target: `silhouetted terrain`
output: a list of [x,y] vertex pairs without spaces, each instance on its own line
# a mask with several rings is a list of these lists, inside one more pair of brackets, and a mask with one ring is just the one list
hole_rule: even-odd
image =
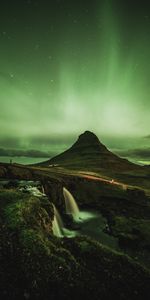
[[[52,159],[38,165],[28,166],[13,164],[0,164],[0,255],[0,278],[1,282],[0,293],[1,299],[61,299],[68,300],[82,297],[86,299],[119,299],[145,299],[150,291],[149,283],[150,279],[150,217],[149,180],[150,176],[149,169],[131,163],[111,153],[98,139],[93,133],[87,131],[81,135],[75,144],[68,150]],[[107,235],[117,240],[119,246],[118,251],[114,251],[112,247],[106,247],[101,240],[97,241],[87,236],[81,236],[69,238],[65,236],[61,238],[56,237],[53,232],[54,210],[52,203],[59,209],[61,215],[65,215],[65,205],[63,193],[64,186],[73,194],[80,209],[100,212],[106,220],[108,228]],[[21,190],[19,186],[22,180],[28,180],[28,185],[38,181],[40,191],[44,190],[46,195],[40,196],[28,193],[28,189]],[[65,218],[66,226],[73,226],[68,224]]]
[[95,134],[89,131],[85,131],[84,133],[80,135],[77,141],[73,144],[71,148],[51,159],[39,165],[47,166],[51,164],[58,164],[61,166],[74,169],[82,169],[80,168],[91,170],[97,170],[102,168],[106,169],[115,170],[127,170],[140,168],[138,166],[132,163],[125,159],[123,159],[114,154],[107,149],[106,146],[101,143]]

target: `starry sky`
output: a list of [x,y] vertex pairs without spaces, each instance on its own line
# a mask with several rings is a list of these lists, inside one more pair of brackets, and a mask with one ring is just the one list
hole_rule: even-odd
[[0,8],[0,137],[0,148],[9,149],[48,151],[52,153],[58,153],[65,149],[72,144],[79,134],[86,130],[90,130],[96,133],[100,139],[110,149],[121,155],[150,164],[150,85],[149,81],[150,75],[150,1],[98,0],[82,0],[78,1],[70,0],[20,0],[8,1],[1,1]]

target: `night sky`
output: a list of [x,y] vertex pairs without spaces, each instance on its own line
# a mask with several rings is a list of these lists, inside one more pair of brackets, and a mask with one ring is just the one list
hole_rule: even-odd
[[0,3],[0,132],[0,148],[33,149],[44,151],[60,152],[68,147],[80,133],[86,130],[94,131],[98,136],[110,149],[141,161],[150,162],[150,5],[149,1],[99,0],[88,1],[84,0],[51,0],[47,1],[31,0],[9,1],[5,0]]

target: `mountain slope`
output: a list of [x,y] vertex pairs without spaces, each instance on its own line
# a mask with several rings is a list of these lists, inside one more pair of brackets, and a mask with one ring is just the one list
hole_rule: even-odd
[[132,163],[125,159],[119,157],[108,150],[105,145],[103,145],[95,134],[89,131],[85,131],[84,133],[79,136],[77,141],[67,150],[51,159],[47,161],[41,163],[38,165],[47,166],[57,164],[63,167],[73,168],[78,169],[89,169],[93,170],[101,168],[105,169],[116,170],[130,170],[135,169],[140,167]]

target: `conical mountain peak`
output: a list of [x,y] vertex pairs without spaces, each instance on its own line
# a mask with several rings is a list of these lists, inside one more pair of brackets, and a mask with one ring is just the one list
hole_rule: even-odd
[[85,131],[83,134],[79,135],[78,141],[81,142],[89,142],[94,143],[92,142],[96,143],[99,143],[99,139],[98,138],[93,132],[89,131]]
[[107,149],[107,147],[101,143],[97,136],[93,132],[89,131],[86,131],[80,135],[75,143],[68,149],[62,153],[43,163],[42,165],[51,165],[56,164],[59,166],[69,168],[95,170],[103,168],[109,170],[123,170],[135,168],[135,165],[128,161],[117,156]]
[[71,148],[73,149],[74,148],[86,147],[95,148],[100,150],[107,151],[107,148],[100,142],[98,138],[93,132],[89,131],[85,131],[83,134],[79,135],[78,139],[77,140],[72,146]]

